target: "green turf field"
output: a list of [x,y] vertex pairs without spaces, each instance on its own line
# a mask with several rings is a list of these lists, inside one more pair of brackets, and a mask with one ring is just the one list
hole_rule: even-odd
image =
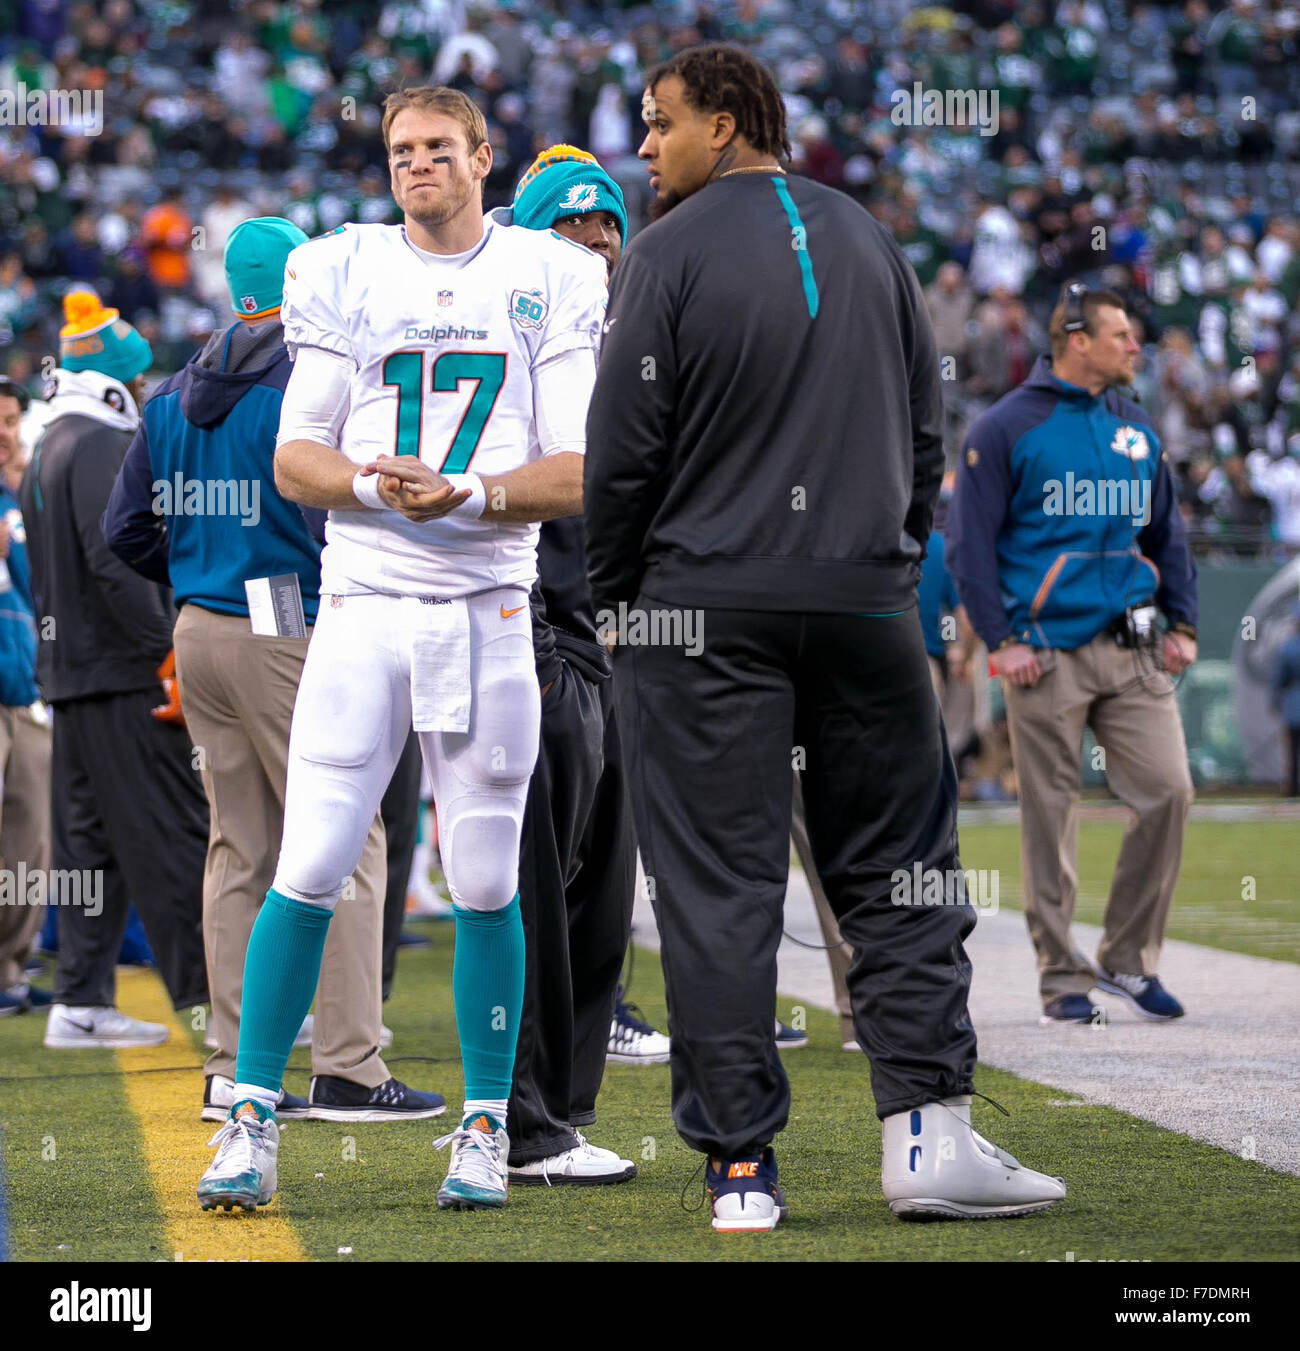
[[[1071,1195],[1052,1212],[1009,1223],[906,1225],[891,1218],[879,1191],[879,1128],[869,1102],[865,1059],[839,1051],[835,1017],[809,1010],[811,1046],[785,1054],[794,1096],[790,1126],[776,1143],[790,1217],[773,1235],[713,1235],[703,1201],[696,1159],[677,1140],[668,1112],[668,1067],[609,1067],[591,1139],[639,1161],[640,1176],[613,1188],[514,1188],[506,1212],[466,1214],[438,1213],[433,1200],[447,1163],[430,1144],[452,1121],[357,1126],[288,1122],[281,1149],[278,1209],[307,1257],[335,1261],[462,1259],[468,1254],[507,1260],[1070,1260],[1291,1259],[1300,1181],[1105,1108],[1071,1105],[1061,1092],[982,1069],[977,1086],[1012,1112],[1009,1120],[977,1100],[974,1121],[983,1132],[1028,1163],[1065,1175]],[[167,1123],[129,1109],[112,1052],[52,1053],[40,1047],[43,1019],[26,1015],[0,1023],[0,1124],[8,1182],[9,1248],[16,1260],[155,1260],[172,1256],[166,1207],[150,1186],[141,1143]],[[398,1077],[459,1102],[461,1088],[450,996],[450,930],[431,925],[434,950],[402,953],[396,993],[384,1012],[397,1037],[389,1063]],[[202,1075],[194,1068],[178,1072],[191,1107],[178,1151],[185,1188],[196,1182],[210,1156],[204,1144],[215,1127],[197,1121]],[[256,1216],[207,1214],[220,1256],[255,1255],[266,1212]],[[632,992],[653,1022],[664,1025],[662,984],[654,953],[639,953]],[[286,1082],[291,1091],[306,1092],[305,1052],[297,1051]],[[169,1045],[173,1061],[194,1064],[201,1033],[192,1033],[193,1046]]]
[[[1188,822],[1180,877],[1166,933],[1169,937],[1256,956],[1297,962],[1300,954],[1300,824],[1287,820],[1234,822],[1195,820]],[[1123,829],[1120,823],[1083,821],[1079,828],[1077,920],[1100,925]],[[961,859],[967,869],[1000,869],[1000,905],[1020,907],[1019,827],[1012,824],[962,824],[960,831]]]

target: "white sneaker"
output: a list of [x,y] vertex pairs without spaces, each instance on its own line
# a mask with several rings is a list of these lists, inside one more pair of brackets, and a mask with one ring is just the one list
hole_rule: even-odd
[[506,1204],[507,1194],[509,1141],[506,1129],[494,1118],[484,1112],[467,1118],[458,1129],[434,1141],[435,1150],[452,1145],[449,1171],[436,1197],[438,1209],[463,1209],[500,1208]]
[[670,1058],[670,1038],[657,1031],[637,1016],[640,1010],[620,999],[616,1002],[607,1051],[607,1059],[617,1063],[648,1065],[667,1062]]
[[201,1210],[217,1208],[255,1210],[257,1206],[268,1204],[276,1191],[279,1130],[273,1115],[258,1103],[245,1099],[208,1142],[209,1147],[217,1146],[217,1154],[198,1185],[197,1194]]
[[970,1124],[970,1096],[961,1096],[893,1115],[883,1120],[882,1189],[893,1213],[901,1218],[979,1219],[1015,1217],[1047,1209],[1066,1196],[1065,1181],[1021,1166],[1017,1160],[979,1135]]
[[[294,1049],[311,1047],[314,1030],[314,1016],[309,1012],[305,1017],[296,1036],[292,1045]],[[214,1034],[210,1031],[203,1040],[203,1045],[209,1049],[217,1049],[218,1044]]]
[[385,1049],[391,1046],[393,1041],[393,1034],[392,1029],[385,1025],[381,1025],[378,1041],[379,1048]]
[[594,1146],[578,1131],[578,1145],[566,1151],[527,1164],[508,1167],[509,1180],[521,1185],[594,1185],[615,1184],[631,1179],[637,1172],[635,1162],[621,1158],[613,1151]]
[[170,1034],[166,1026],[130,1018],[114,1007],[70,1006],[56,1003],[50,1007],[43,1044],[50,1049],[79,1049],[85,1047],[100,1047],[118,1049],[158,1045],[167,1041]]

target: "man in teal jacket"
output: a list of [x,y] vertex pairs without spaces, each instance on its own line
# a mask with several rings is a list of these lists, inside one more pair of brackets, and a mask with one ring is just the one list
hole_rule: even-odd
[[[1140,406],[1116,392],[1132,380],[1139,350],[1120,296],[1070,283],[1050,319],[1051,361],[1041,358],[1026,381],[974,421],[966,435],[948,522],[946,560],[972,625],[986,644],[1002,681],[1020,793],[1022,883],[1027,924],[1037,951],[1045,1020],[1089,1023],[1103,1017],[1088,997],[1093,987],[1125,999],[1139,1015],[1156,1021],[1182,1016],[1183,1007],[1159,982],[1156,966],[1180,863],[1184,824],[1193,791],[1172,679],[1196,658],[1197,582],[1169,468],[1152,421]],[[1096,968],[1080,955],[1069,937],[1076,885],[1077,808],[1084,725],[1092,727],[1112,790],[1132,809],[1112,883]]]

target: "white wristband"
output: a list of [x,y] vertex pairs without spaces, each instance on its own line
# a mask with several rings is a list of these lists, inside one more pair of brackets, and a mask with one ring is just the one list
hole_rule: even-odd
[[378,510],[387,509],[387,504],[382,501],[379,494],[379,475],[363,476],[359,471],[354,477],[352,483],[353,493],[359,504],[364,507]]
[[472,495],[462,504],[453,510],[450,515],[477,519],[481,517],[486,507],[486,490],[480,477],[474,473],[461,473],[444,476],[457,492],[469,489]]

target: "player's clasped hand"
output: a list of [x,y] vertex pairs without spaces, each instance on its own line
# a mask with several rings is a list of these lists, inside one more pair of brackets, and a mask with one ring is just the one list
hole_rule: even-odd
[[1017,686],[1033,687],[1041,677],[1041,670],[1033,648],[1026,644],[1010,644],[991,653],[990,660],[995,672]]
[[362,476],[378,475],[379,497],[388,505],[413,521],[422,523],[443,517],[468,500],[472,493],[467,489],[457,490],[442,476],[416,457],[408,456],[383,456],[366,464],[359,472]]

